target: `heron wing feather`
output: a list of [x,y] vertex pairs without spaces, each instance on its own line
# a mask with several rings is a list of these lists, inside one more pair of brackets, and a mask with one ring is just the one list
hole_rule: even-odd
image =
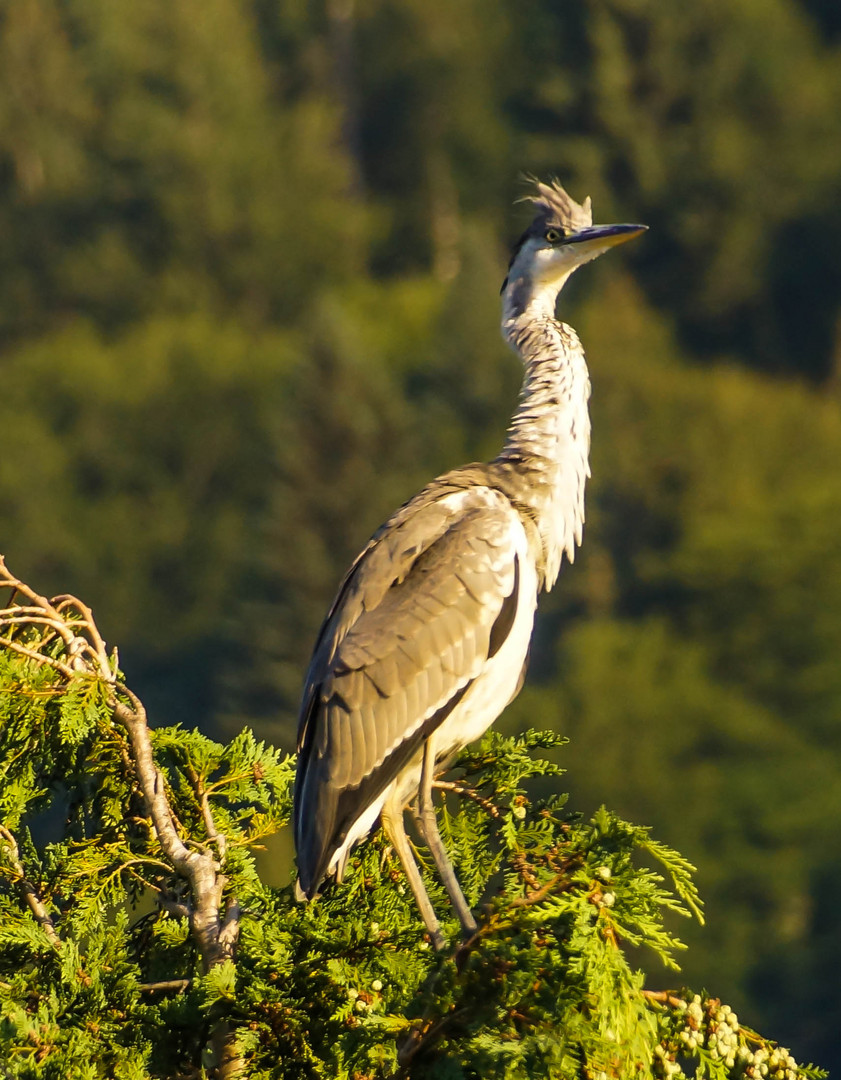
[[491,650],[491,635],[498,632],[501,613],[516,605],[517,558],[510,503],[495,490],[475,490],[406,507],[380,531],[353,566],[322,629],[308,674],[299,735],[299,773],[296,789],[295,823],[302,888],[314,889],[356,818],[408,763],[431,732],[446,718],[481,672]]

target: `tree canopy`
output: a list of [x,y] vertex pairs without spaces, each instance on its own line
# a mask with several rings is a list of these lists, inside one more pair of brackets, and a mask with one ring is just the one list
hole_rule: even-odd
[[[353,853],[346,880],[309,905],[295,903],[291,883],[272,889],[259,876],[252,851],[285,824],[291,804],[292,760],[242,730],[226,747],[182,726],[150,728],[144,704],[127,684],[86,603],[66,594],[48,601],[0,561],[0,746],[6,767],[0,780],[0,1046],[8,1075],[27,1080],[78,1077],[118,1080],[269,1080],[328,1077],[344,1080],[451,1077],[455,1080],[574,1080],[581,1076],[685,1080],[687,1074],[717,1080],[820,1080],[827,1075],[741,1024],[732,1009],[707,993],[645,987],[645,973],[630,964],[629,948],[677,972],[675,954],[684,947],[668,923],[675,916],[703,918],[690,863],[642,829],[600,807],[589,819],[569,809],[558,790],[541,798],[529,790],[540,776],[556,784],[562,769],[536,754],[564,746],[562,735],[528,730],[511,739],[494,732],[458,759],[442,823],[470,903],[483,908],[480,924],[458,945],[454,912],[441,925],[446,937],[432,950],[393,850],[379,837]],[[63,822],[45,823],[58,801],[64,804]],[[439,882],[431,894],[441,912],[448,910]]]

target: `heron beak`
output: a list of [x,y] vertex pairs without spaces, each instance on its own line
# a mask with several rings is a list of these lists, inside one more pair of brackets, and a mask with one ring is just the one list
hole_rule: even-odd
[[580,230],[567,238],[564,243],[581,245],[585,251],[593,255],[599,254],[614,246],[625,242],[647,231],[648,226],[637,224],[617,224],[589,227]]

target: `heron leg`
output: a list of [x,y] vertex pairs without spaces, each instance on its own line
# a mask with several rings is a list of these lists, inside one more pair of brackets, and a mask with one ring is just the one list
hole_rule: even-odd
[[464,936],[469,937],[477,931],[477,924],[471,912],[455,874],[453,867],[440,836],[432,798],[432,784],[434,776],[435,756],[433,740],[429,739],[425,745],[418,803],[418,824],[424,840],[435,862],[442,880],[461,924]]
[[434,948],[439,951],[445,947],[446,943],[440,929],[440,925],[433,909],[414,858],[404,826],[402,805],[394,805],[393,800],[388,800],[381,811],[381,819],[384,830],[399,858],[407,878],[418,908],[429,933]]

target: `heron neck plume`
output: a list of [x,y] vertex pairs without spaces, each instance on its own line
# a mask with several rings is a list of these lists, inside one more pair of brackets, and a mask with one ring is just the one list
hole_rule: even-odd
[[514,469],[517,501],[526,506],[536,522],[542,545],[543,586],[549,591],[557,578],[564,553],[573,562],[576,546],[581,543],[584,518],[584,491],[589,472],[590,420],[588,409],[590,382],[583,350],[574,330],[553,318],[557,288],[551,293],[551,307],[547,297],[522,306],[506,303],[502,326],[503,334],[522,359],[526,371],[518,405],[510,424],[505,445],[497,461]]

